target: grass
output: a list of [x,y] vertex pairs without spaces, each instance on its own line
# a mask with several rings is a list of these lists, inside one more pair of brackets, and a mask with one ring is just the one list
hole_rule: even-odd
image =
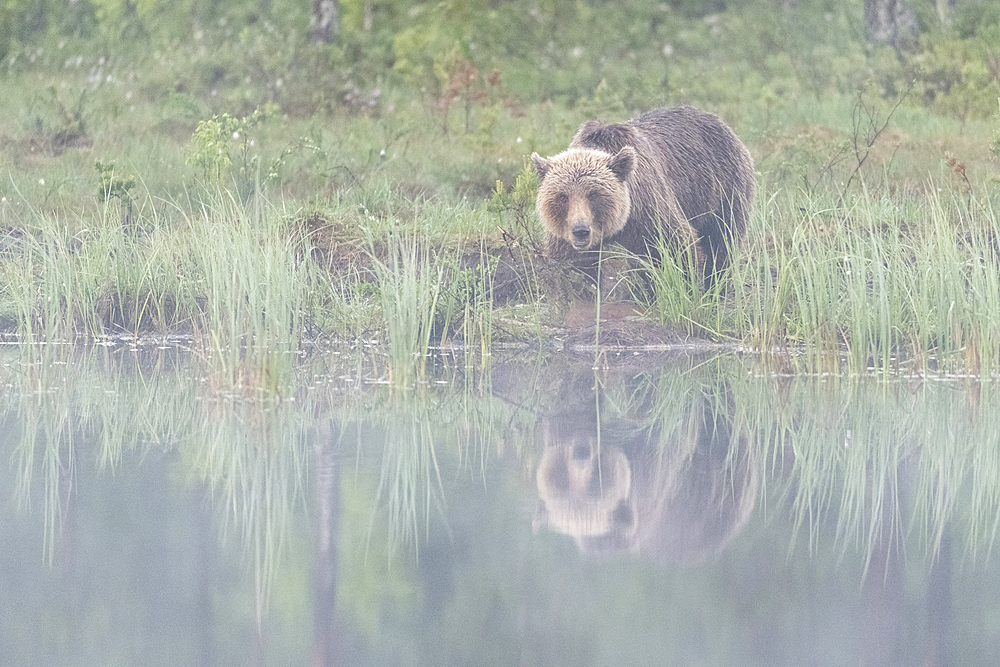
[[[399,80],[386,84],[363,113],[349,104],[317,103],[307,87],[277,89],[285,50],[262,62],[275,37],[272,30],[215,56],[226,59],[242,48],[262,67],[243,81],[205,87],[211,59],[181,42],[159,43],[137,64],[92,57],[79,39],[12,56],[8,63],[0,174],[0,326],[35,341],[183,332],[194,335],[203,354],[220,364],[220,383],[261,387],[275,396],[287,392],[289,367],[278,359],[294,356],[306,339],[378,339],[393,351],[393,383],[413,385],[429,348],[455,341],[486,354],[499,342],[547,344],[567,299],[590,294],[553,275],[538,253],[541,233],[533,214],[534,178],[524,167],[525,155],[563,150],[579,121],[598,115],[623,118],[633,113],[606,83],[570,104],[462,98],[448,119],[429,93],[418,95]],[[804,369],[857,373],[961,368],[986,375],[1000,371],[996,190],[990,145],[996,122],[971,116],[955,118],[880,89],[870,80],[852,88],[736,104],[724,96],[708,107],[723,110],[755,155],[761,183],[747,238],[729,274],[706,294],[682,257],[649,270],[648,317],[693,334],[731,341],[766,354],[794,350]],[[500,259],[522,267],[515,296],[498,280]]]
[[[244,204],[231,190],[218,189],[190,212],[178,204],[136,206],[134,228],[122,227],[116,207],[106,205],[97,219],[31,211],[27,224],[7,228],[7,255],[0,262],[5,280],[4,316],[28,339],[53,341],[120,333],[139,335],[153,331],[188,330],[215,356],[225,356],[232,383],[240,372],[265,383],[277,370],[266,367],[274,352],[293,355],[306,334],[335,337],[382,330],[396,360],[396,380],[408,385],[422,373],[402,360],[425,357],[428,349],[455,337],[487,354],[494,339],[493,258],[492,212],[472,205],[410,204],[378,187],[361,202],[325,211],[312,228],[302,224],[307,214],[255,197]],[[991,200],[942,192],[932,184],[905,200],[864,190],[847,204],[778,190],[756,206],[742,250],[726,275],[707,293],[694,273],[669,257],[658,267],[645,267],[652,287],[647,293],[650,316],[693,334],[730,339],[762,351],[805,349],[808,368],[858,373],[895,371],[903,364],[923,372],[961,368],[986,375],[998,372],[1000,289],[997,244],[1000,228]],[[343,227],[354,216],[365,220],[353,232]]]
[[1000,314],[1000,256],[997,252],[1000,224],[989,199],[958,200],[931,185],[907,201],[864,192],[845,207],[823,198],[777,193],[754,210],[743,251],[718,286],[706,292],[695,272],[666,261],[662,267],[645,267],[655,285],[649,308],[660,320],[693,333],[726,337],[764,353],[803,349],[807,369],[855,373],[891,373],[903,367],[918,372],[962,369],[975,374],[991,375],[1000,372],[998,325]]
[[415,380],[426,381],[426,366],[431,346],[445,346],[450,336],[456,335],[465,343],[469,354],[488,355],[492,330],[492,304],[491,275],[488,262],[477,262],[469,267],[462,267],[462,259],[456,251],[436,252],[415,237],[402,238],[390,237],[387,259],[374,258],[373,271],[381,305],[391,363],[389,381],[396,386],[411,386]]

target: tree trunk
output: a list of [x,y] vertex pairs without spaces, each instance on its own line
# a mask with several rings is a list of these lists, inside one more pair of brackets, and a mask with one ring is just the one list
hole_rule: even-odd
[[898,49],[903,48],[914,42],[917,36],[918,28],[916,18],[904,0],[865,0],[865,16],[867,37],[869,41],[884,43]]
[[339,32],[339,7],[338,0],[314,0],[311,24],[311,37],[314,42],[330,43]]

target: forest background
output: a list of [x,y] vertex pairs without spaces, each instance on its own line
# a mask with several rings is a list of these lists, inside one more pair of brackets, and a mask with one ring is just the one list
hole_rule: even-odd
[[[1000,0],[792,0],[625,2],[545,0],[415,2],[361,0],[184,2],[83,0],[66,3],[4,0],[0,8],[0,173],[0,256],[3,328],[34,337],[188,328],[238,340],[261,327],[350,337],[374,332],[392,338],[390,320],[412,319],[403,338],[477,334],[486,346],[502,321],[518,336],[513,315],[498,316],[496,262],[523,252],[517,305],[535,304],[528,328],[545,319],[542,306],[558,299],[524,284],[524,275],[543,272],[528,155],[563,151],[579,123],[592,117],[619,121],[656,106],[685,102],[717,113],[737,131],[755,156],[761,188],[748,253],[764,262],[738,268],[734,282],[748,289],[707,298],[683,276],[664,276],[650,305],[653,317],[691,331],[766,344],[781,340],[829,348],[857,342],[859,364],[906,347],[918,356],[943,347],[981,363],[982,349],[997,349],[995,337],[977,338],[994,324],[993,281],[969,287],[996,264],[1000,73]],[[844,295],[854,289],[888,309],[859,324],[872,304],[852,305]],[[257,299],[277,299],[288,312],[277,322],[261,322],[278,308]],[[879,264],[901,278],[898,287],[880,283]],[[978,290],[986,300],[962,305],[960,295]],[[475,266],[465,261],[472,247],[489,260]],[[241,251],[247,266],[246,284],[237,281]],[[398,282],[413,267],[411,283]]]

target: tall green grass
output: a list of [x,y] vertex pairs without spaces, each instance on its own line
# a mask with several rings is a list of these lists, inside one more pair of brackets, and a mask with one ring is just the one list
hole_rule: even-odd
[[415,379],[425,379],[425,369],[443,283],[443,266],[433,266],[429,249],[411,237],[389,247],[390,256],[386,261],[376,260],[375,269],[389,346],[391,362],[389,382],[401,386],[410,386]]
[[908,198],[895,198],[866,192],[843,205],[801,193],[779,192],[755,208],[742,248],[717,289],[705,291],[693,270],[679,268],[675,261],[647,267],[655,287],[649,308],[660,320],[695,333],[708,333],[730,338],[764,354],[779,351],[804,351],[805,370],[859,373],[888,373],[902,368],[914,371],[949,370],[988,374],[1000,373],[1000,221],[989,199],[950,200],[932,184]]
[[148,250],[149,244],[141,243],[124,232],[115,211],[104,206],[94,215],[44,213],[33,209],[8,236],[9,252],[0,262],[4,276],[4,295],[7,311],[16,323],[20,334],[31,340],[55,341],[126,331],[167,317],[166,304],[175,300],[165,298],[167,294],[177,294],[176,272],[163,270],[162,260]]
[[426,241],[411,234],[389,236],[384,258],[372,250],[374,276],[380,299],[391,365],[389,380],[393,385],[407,387],[418,381],[427,381],[427,364],[432,346],[442,346],[456,340],[464,345],[467,354],[488,355],[492,339],[492,314],[493,310],[491,265],[488,256],[483,251],[466,266],[458,249],[434,249]]
[[[492,217],[468,205],[421,204],[420,211],[408,210],[398,193],[375,187],[356,192],[361,202],[349,201],[327,208],[325,228],[303,222],[303,212],[273,205],[258,194],[245,201],[226,188],[195,192],[186,202],[161,202],[148,196],[130,225],[123,225],[119,210],[110,206],[65,218],[33,209],[4,242],[8,251],[0,256],[5,312],[25,340],[65,341],[114,335],[147,336],[179,331],[193,335],[199,349],[220,366],[216,380],[232,388],[264,388],[273,394],[287,391],[289,362],[306,338],[380,338],[391,349],[395,384],[407,385],[424,376],[423,363],[430,348],[455,342],[485,357],[493,342],[493,271],[496,261],[483,234]],[[394,215],[403,212],[414,217],[403,224]]]
[[[481,206],[401,202],[399,194],[374,188],[370,197],[330,207],[326,214],[339,231],[325,241],[326,262],[314,260],[318,237],[301,223],[302,213],[254,196],[246,202],[223,188],[182,205],[146,197],[136,205],[133,223],[123,226],[121,212],[110,206],[75,214],[30,209],[8,229],[0,259],[5,318],[27,339],[51,341],[118,334],[141,335],[181,330],[193,333],[205,354],[220,362],[226,386],[258,386],[279,394],[289,381],[285,358],[295,355],[306,337],[350,338],[379,332],[393,354],[393,383],[409,385],[423,376],[422,360],[432,347],[456,342],[487,355],[495,340],[493,217]],[[803,370],[860,373],[954,371],[988,374],[1000,372],[1000,223],[990,198],[950,196],[930,183],[923,189],[898,196],[864,191],[846,201],[780,189],[758,203],[734,263],[707,291],[691,257],[665,253],[662,263],[643,267],[645,297],[653,317],[689,333],[729,339],[764,355],[792,352]],[[337,243],[356,248],[352,253],[338,251]],[[527,290],[540,303],[544,295]],[[413,216],[402,223],[396,213]]]
[[259,387],[272,395],[289,395],[294,363],[305,328],[313,276],[310,265],[297,258],[299,240],[287,227],[288,214],[267,206],[243,204],[228,191],[223,191],[202,207],[199,215],[186,218],[186,255],[193,280],[191,298],[198,305],[194,322],[195,336],[205,352],[220,359],[228,387]]
[[230,192],[220,189],[192,210],[149,200],[132,227],[123,226],[117,211],[105,206],[97,217],[79,216],[72,220],[35,211],[26,219],[11,245],[13,250],[1,260],[9,311],[23,339],[31,341],[69,341],[113,335],[141,336],[177,332],[192,334],[201,352],[219,363],[220,377],[228,387],[250,386],[281,394],[290,382],[287,371],[310,322],[310,312],[322,297],[333,296],[329,278],[314,264],[304,260],[306,240],[288,222],[294,215],[259,199],[244,204]]

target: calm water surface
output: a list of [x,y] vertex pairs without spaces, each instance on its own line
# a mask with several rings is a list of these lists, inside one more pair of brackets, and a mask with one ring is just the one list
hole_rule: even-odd
[[904,378],[891,381],[775,374],[740,356],[624,355],[602,359],[566,354],[494,355],[488,367],[445,356],[427,362],[425,381],[410,389],[391,386],[389,361],[375,350],[310,349],[296,358],[260,361],[216,359],[177,343],[76,346],[0,345],[0,665],[993,665],[1000,654],[1000,571],[993,549],[1000,517],[1000,394],[992,381]]

